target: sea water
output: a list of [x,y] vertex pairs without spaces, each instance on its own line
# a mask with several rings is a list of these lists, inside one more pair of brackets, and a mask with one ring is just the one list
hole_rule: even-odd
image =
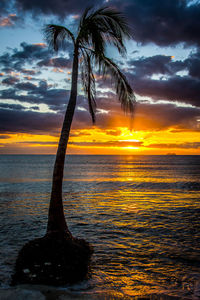
[[[159,299],[159,295],[182,297],[189,299],[200,299],[200,156],[180,156],[176,155],[156,156],[77,156],[66,156],[66,160],[63,187],[63,196],[65,215],[70,230],[75,237],[84,238],[94,246],[94,253],[92,263],[91,278],[74,286],[65,286],[61,288],[69,293],[83,296],[92,295],[107,295],[108,299],[118,297],[125,298],[137,296],[154,295]],[[17,254],[20,249],[28,240],[44,236],[46,229],[48,209],[51,187],[52,172],[55,157],[50,155],[0,155],[0,280],[2,289],[9,288],[9,284]]]

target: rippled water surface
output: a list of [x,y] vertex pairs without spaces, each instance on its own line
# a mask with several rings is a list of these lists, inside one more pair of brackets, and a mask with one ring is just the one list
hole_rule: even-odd
[[[63,188],[65,214],[70,229],[74,236],[85,238],[94,245],[95,253],[93,257],[92,274],[91,279],[75,287],[66,287],[70,291],[76,290],[80,294],[94,293],[125,297],[141,295],[159,294],[198,299],[200,295],[200,156],[169,156],[66,156],[65,176]],[[23,156],[0,156],[0,265],[0,280],[3,288],[8,286],[16,257],[18,251],[25,242],[36,237],[41,237],[45,233],[54,156]]]

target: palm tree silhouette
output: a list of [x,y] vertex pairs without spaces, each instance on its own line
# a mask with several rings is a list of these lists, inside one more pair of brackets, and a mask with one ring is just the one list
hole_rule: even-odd
[[126,50],[124,42],[126,38],[130,38],[130,30],[126,21],[122,14],[108,7],[103,7],[95,11],[91,8],[86,9],[80,21],[76,38],[66,27],[50,24],[45,27],[44,32],[49,45],[57,51],[66,39],[71,39],[74,47],[72,73],[71,92],[63,124],[59,143],[54,167],[52,188],[48,219],[47,231],[44,237],[35,239],[27,243],[19,252],[15,267],[15,272],[12,278],[12,284],[26,283],[37,284],[60,285],[76,282],[85,278],[88,274],[92,249],[88,242],[82,239],[74,238],[68,229],[64,215],[62,197],[62,188],[64,165],[66,152],[71,126],[76,105],[78,76],[80,65],[82,83],[85,94],[88,100],[89,107],[89,111],[92,117],[92,121],[95,122],[95,111],[96,107],[95,96],[95,80],[94,71],[98,68],[103,77],[110,74],[116,89],[117,94],[122,107],[126,111],[133,113],[135,98],[132,89],[127,80],[113,60],[105,56],[106,45],[110,44],[117,48],[120,54],[125,54]]
[[134,108],[135,98],[132,89],[127,80],[113,60],[105,56],[106,45],[111,43],[123,56],[126,52],[124,41],[131,36],[129,27],[123,15],[119,12],[111,8],[104,7],[94,11],[92,8],[87,8],[81,17],[76,38],[68,28],[52,24],[47,25],[44,30],[45,36],[48,43],[56,51],[61,47],[66,39],[72,41],[74,47],[72,73],[71,92],[63,124],[54,167],[52,188],[48,220],[47,233],[56,232],[62,232],[70,238],[71,234],[67,226],[64,215],[62,197],[62,190],[63,174],[66,151],[73,117],[76,105],[77,93],[78,72],[80,64],[82,84],[85,94],[88,100],[89,110],[94,124],[95,120],[95,111],[96,107],[95,96],[96,92],[94,71],[96,67],[104,78],[109,73],[115,86],[120,103],[123,109],[132,113]]

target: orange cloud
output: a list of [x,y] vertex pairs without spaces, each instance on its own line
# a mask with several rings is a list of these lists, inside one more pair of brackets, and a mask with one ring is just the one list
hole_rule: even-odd
[[14,21],[16,18],[16,14],[9,14],[8,17],[0,17],[0,27],[10,27],[14,25],[13,19]]
[[80,15],[76,14],[77,15],[73,15],[72,18],[76,20],[80,18]]
[[42,48],[46,48],[48,46],[44,43],[35,43],[32,45],[39,46]]
[[53,68],[52,72],[59,73],[64,73],[64,71],[62,69],[58,68]]
[[3,18],[1,18],[0,21],[0,27],[8,27],[13,26],[13,24],[9,18],[7,17]]

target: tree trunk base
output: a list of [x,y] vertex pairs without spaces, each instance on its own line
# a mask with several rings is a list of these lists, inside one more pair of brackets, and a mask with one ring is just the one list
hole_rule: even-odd
[[46,234],[43,238],[35,239],[27,243],[19,252],[15,267],[15,272],[12,278],[11,285],[22,284],[41,284],[57,286],[68,284],[72,284],[87,278],[90,270],[90,261],[93,250],[89,243],[82,239],[70,238],[57,233]]

